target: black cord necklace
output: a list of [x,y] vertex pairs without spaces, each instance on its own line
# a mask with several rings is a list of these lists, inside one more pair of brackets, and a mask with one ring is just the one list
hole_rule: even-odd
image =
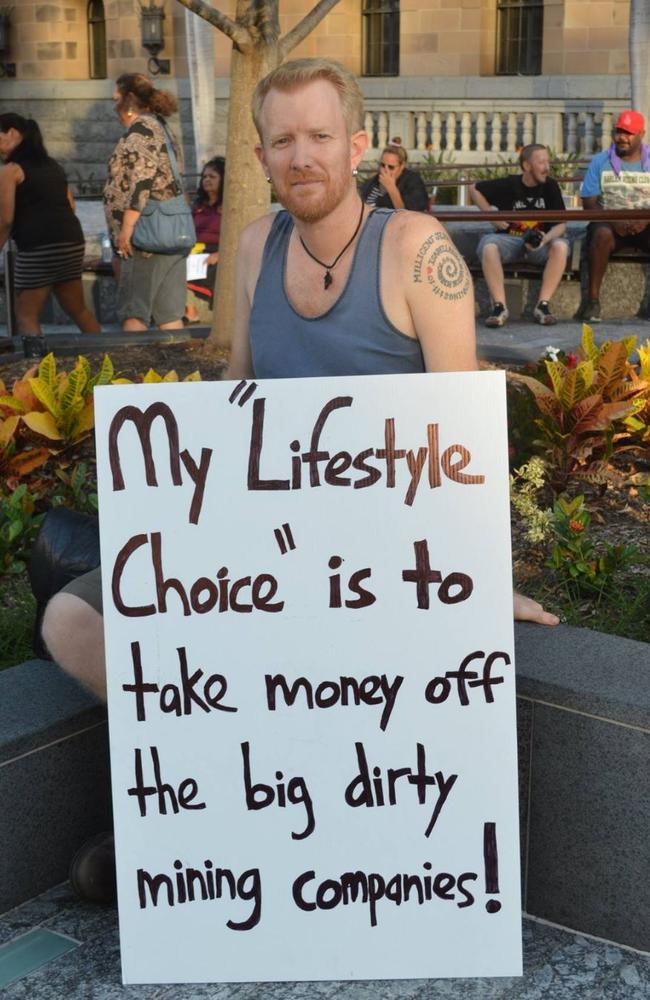
[[301,236],[299,237],[301,245],[309,257],[322,267],[325,268],[324,283],[324,290],[328,290],[334,281],[331,272],[335,267],[338,262],[357,237],[362,224],[365,206],[363,202],[361,204],[361,211],[357,226],[351,238],[336,257],[332,264],[327,264],[320,260],[309,250]]

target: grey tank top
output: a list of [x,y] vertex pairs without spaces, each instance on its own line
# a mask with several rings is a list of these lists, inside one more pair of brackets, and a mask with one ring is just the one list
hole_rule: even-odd
[[286,257],[293,224],[290,214],[283,210],[275,217],[264,248],[261,268],[254,295],[250,319],[250,339],[254,372],[257,378],[272,378],[419,373],[426,370],[419,341],[402,333],[389,321],[382,307],[379,285],[381,250],[384,230],[393,210],[376,209],[368,218],[356,247],[346,286],[332,307],[319,316],[311,318],[300,315],[289,302],[285,288]]

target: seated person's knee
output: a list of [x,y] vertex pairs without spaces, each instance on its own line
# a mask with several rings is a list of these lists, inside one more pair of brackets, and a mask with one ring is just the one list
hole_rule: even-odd
[[565,239],[559,238],[552,241],[550,247],[549,252],[558,256],[562,255],[566,261],[569,251],[569,246]]
[[74,595],[63,592],[55,594],[48,603],[43,618],[41,631],[44,643],[52,656],[60,665],[65,666],[70,654],[77,645],[87,641],[89,632],[95,632],[102,627],[102,618],[97,611],[84,601]]
[[498,244],[494,242],[489,242],[484,244],[480,250],[481,262],[487,257],[492,257],[497,259],[501,258],[500,250]]
[[590,247],[599,249],[603,248],[612,249],[615,243],[615,235],[613,230],[608,224],[602,223],[595,228],[590,235],[589,243]]

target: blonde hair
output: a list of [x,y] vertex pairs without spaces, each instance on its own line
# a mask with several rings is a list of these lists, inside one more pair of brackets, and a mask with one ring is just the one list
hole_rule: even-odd
[[338,92],[349,134],[362,130],[364,117],[363,97],[357,81],[353,74],[337,62],[319,58],[304,58],[290,61],[277,67],[258,83],[255,89],[251,104],[252,116],[259,135],[262,140],[261,115],[264,101],[271,90],[289,91],[321,79],[330,82]]
[[401,145],[393,143],[389,143],[384,147],[380,158],[387,153],[396,156],[401,164],[406,165],[408,157],[406,149]]

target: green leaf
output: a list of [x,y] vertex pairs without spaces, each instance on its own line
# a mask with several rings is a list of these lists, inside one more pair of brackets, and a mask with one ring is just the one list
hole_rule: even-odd
[[[56,363],[53,352],[51,352],[43,358],[39,364],[38,371],[38,377],[43,384],[53,391],[55,391],[57,382],[56,369]],[[30,383],[33,381],[30,378]]]
[[102,363],[101,367],[97,375],[90,381],[90,386],[93,390],[97,385],[106,385],[110,384],[114,376],[114,367],[109,355],[105,354]]
[[83,375],[84,381],[84,385],[87,386],[91,378],[91,368],[90,363],[86,357],[82,355],[78,355],[75,370],[77,370]]
[[80,409],[83,405],[83,391],[86,385],[87,378],[81,369],[74,369],[68,376],[68,384],[61,398],[61,408],[64,415],[68,409],[73,408]]
[[46,380],[42,379],[39,374],[39,377],[29,379],[30,386],[33,393],[46,409],[55,419],[59,418],[61,413],[59,404],[55,390]]

